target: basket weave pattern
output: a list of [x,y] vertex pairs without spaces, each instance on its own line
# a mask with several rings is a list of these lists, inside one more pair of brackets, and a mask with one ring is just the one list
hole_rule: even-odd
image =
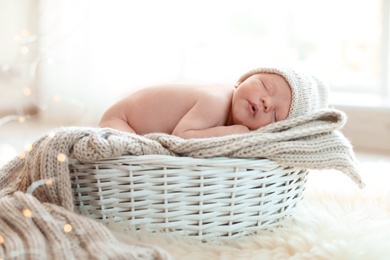
[[183,234],[203,238],[226,237],[236,237],[277,226],[286,216],[290,215],[292,210],[303,197],[307,175],[307,170],[283,167],[272,161],[265,159],[235,159],[222,157],[203,159],[199,158],[156,155],[132,156],[128,155],[113,159],[96,161],[92,163],[80,163],[76,161],[70,164],[70,168],[76,208],[79,212],[104,223],[117,222],[124,222],[137,229],[145,229],[151,231],[174,231]]

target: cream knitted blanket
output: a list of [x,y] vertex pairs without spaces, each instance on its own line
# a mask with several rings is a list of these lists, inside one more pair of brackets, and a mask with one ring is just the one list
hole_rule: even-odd
[[46,203],[42,203],[31,195],[18,191],[11,195],[0,198],[0,259],[34,259],[39,260],[50,259],[172,259],[168,253],[152,245],[129,243],[120,242],[107,227],[91,219],[83,217],[54,204]]
[[[0,228],[0,242],[7,243],[11,232],[15,226],[21,225],[16,230],[16,235],[21,242],[20,249],[31,251],[51,248],[50,244],[56,242],[51,239],[44,240],[46,246],[26,242],[34,237],[26,236],[23,230],[29,229],[33,226],[38,227],[43,237],[47,237],[46,232],[52,233],[52,236],[58,238],[57,232],[63,232],[42,223],[38,224],[34,221],[27,222],[14,217],[23,209],[23,203],[28,203],[25,208],[32,208],[37,217],[42,211],[50,218],[60,221],[71,218],[74,226],[83,225],[83,235],[64,238],[70,246],[66,249],[72,250],[71,244],[83,242],[81,247],[85,254],[92,253],[92,248],[97,247],[101,248],[102,240],[101,234],[95,234],[93,239],[84,237],[90,236],[101,229],[104,234],[104,227],[91,220],[87,220],[73,213],[74,207],[68,164],[69,160],[77,160],[81,162],[92,162],[102,159],[106,159],[128,154],[136,155],[159,154],[178,156],[205,157],[267,158],[277,162],[281,165],[309,169],[335,169],[345,173],[362,188],[364,185],[358,172],[358,166],[351,146],[347,139],[338,131],[345,124],[346,116],[342,111],[328,109],[309,116],[281,121],[249,133],[214,138],[194,139],[185,140],[174,136],[163,134],[152,134],[141,136],[105,128],[71,127],[58,129],[40,138],[32,145],[32,149],[23,157],[16,158],[0,169],[0,202],[15,206],[8,214],[2,209]],[[164,254],[155,248],[150,248],[152,257],[160,257]],[[18,251],[18,243],[12,247],[6,247],[5,255],[12,253],[6,248],[13,248],[11,252]],[[50,185],[36,185],[39,181]],[[11,225],[9,221],[14,218],[16,222]],[[26,192],[31,193],[35,197],[29,196]],[[105,236],[110,236],[107,231]],[[109,242],[114,240],[109,237]]]

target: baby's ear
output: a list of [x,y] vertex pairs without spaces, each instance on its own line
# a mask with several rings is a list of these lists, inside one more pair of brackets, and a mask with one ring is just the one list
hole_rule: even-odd
[[242,82],[237,82],[234,87],[234,88],[238,88],[241,83]]

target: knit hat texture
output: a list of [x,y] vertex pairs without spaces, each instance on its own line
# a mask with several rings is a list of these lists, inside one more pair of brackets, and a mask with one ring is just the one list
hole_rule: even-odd
[[288,83],[292,91],[292,100],[290,110],[287,119],[294,118],[301,116],[309,115],[326,108],[328,108],[328,86],[326,85],[319,79],[314,76],[303,73],[290,68],[268,67],[261,67],[252,70],[246,73],[238,79],[238,84],[244,82],[248,78],[253,75],[261,73],[273,73],[282,76]]

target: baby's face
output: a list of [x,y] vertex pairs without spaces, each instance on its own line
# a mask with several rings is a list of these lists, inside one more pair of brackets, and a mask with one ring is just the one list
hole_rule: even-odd
[[292,100],[292,94],[291,89],[287,81],[281,76],[277,74],[265,73],[260,73],[251,76],[241,83],[236,86],[232,101],[232,114],[233,124],[241,124],[246,126],[251,130],[255,130],[268,124],[286,119],[289,113]]

